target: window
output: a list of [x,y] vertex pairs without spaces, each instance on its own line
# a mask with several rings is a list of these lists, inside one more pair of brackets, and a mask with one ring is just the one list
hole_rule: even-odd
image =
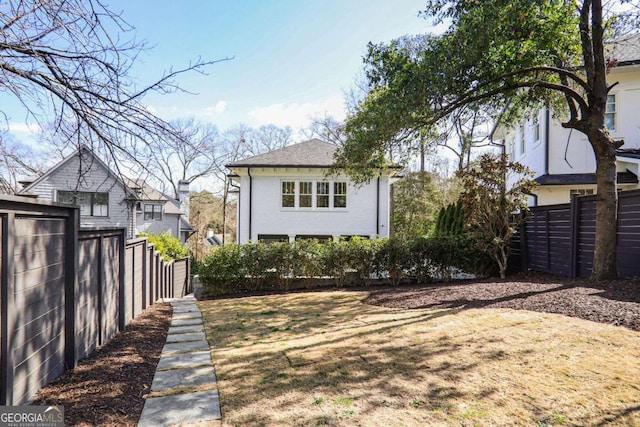
[[144,220],[162,220],[162,205],[158,204],[145,204],[144,207]]
[[524,125],[522,125],[519,130],[519,135],[520,151],[520,155],[524,154],[525,150],[525,129]]
[[536,115],[533,120],[533,124],[532,122],[534,136],[533,137],[534,143],[538,143],[540,140],[540,123],[538,118]]
[[282,207],[295,207],[295,181],[283,181],[282,184]]
[[605,113],[605,124],[610,132],[615,132],[616,130],[615,122],[616,108],[616,95],[608,95],[606,104]]
[[508,143],[509,154],[509,158],[513,161],[515,161],[516,157],[515,148],[515,140],[510,140]]
[[570,196],[571,199],[575,196],[580,196],[591,195],[595,194],[593,189],[587,189],[583,188],[581,189],[571,189],[569,190]]
[[313,182],[299,182],[300,188],[299,207],[304,208],[312,208],[312,196]]
[[347,187],[346,182],[334,182],[334,208],[346,208],[347,204]]
[[108,217],[108,197],[108,193],[92,192],[57,191],[57,202],[75,205],[80,207],[80,216]]
[[317,209],[328,210],[336,208],[343,209],[347,207],[347,182],[315,181],[281,181],[282,188],[281,199],[281,207],[285,208],[306,209],[313,210]]
[[316,201],[316,208],[329,208],[329,197],[330,197],[329,193],[330,189],[329,182],[317,182]]

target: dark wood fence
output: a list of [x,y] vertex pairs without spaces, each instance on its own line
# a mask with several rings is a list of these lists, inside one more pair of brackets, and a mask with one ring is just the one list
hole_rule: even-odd
[[[569,204],[542,206],[531,208],[531,215],[522,227],[514,243],[513,266],[520,264],[521,268],[573,277],[588,277],[592,270],[595,236],[595,196],[574,197]],[[635,276],[640,275],[640,204],[640,190],[619,192],[617,237],[618,247],[618,275],[623,276]]]
[[77,361],[88,356],[96,347],[104,344],[145,308],[159,299],[183,296],[190,290],[189,259],[165,263],[145,238],[125,242],[125,229],[107,229],[93,230],[79,229],[79,209],[45,202],[35,202],[24,198],[0,196],[0,405],[20,405],[32,400],[38,390],[66,370],[76,366]]

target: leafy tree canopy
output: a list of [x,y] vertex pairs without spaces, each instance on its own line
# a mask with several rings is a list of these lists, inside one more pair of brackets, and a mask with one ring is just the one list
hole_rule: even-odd
[[616,197],[615,151],[623,142],[613,140],[605,124],[604,115],[608,93],[615,83],[607,84],[608,71],[616,64],[615,57],[608,57],[605,41],[637,27],[638,1],[607,2],[607,7],[626,6],[632,11],[616,15],[604,9],[602,0],[490,0],[434,0],[428,2],[423,15],[450,26],[443,34],[407,37],[383,44],[370,44],[364,61],[370,92],[348,120],[345,127],[346,142],[337,157],[338,164],[343,165],[358,179],[367,179],[376,168],[384,167],[384,153],[391,146],[414,145],[416,133],[439,126],[454,115],[481,109],[496,116],[502,111],[505,123],[519,118],[530,108],[548,103],[564,118],[563,126],[578,130],[587,136],[596,156],[598,193],[597,235],[593,277],[610,277],[615,275],[615,233]]

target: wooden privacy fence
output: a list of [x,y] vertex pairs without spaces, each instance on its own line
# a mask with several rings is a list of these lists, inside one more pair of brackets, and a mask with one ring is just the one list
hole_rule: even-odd
[[79,228],[79,209],[17,197],[0,196],[0,405],[19,405],[31,401],[39,389],[89,355],[96,347],[104,344],[144,309],[158,299],[182,296],[190,291],[189,260],[183,259],[166,263],[144,238],[125,242],[125,228],[88,230]]
[[[515,242],[514,255],[521,257],[511,265],[521,263],[521,268],[573,277],[589,277],[592,270],[595,236],[595,196],[574,197],[570,203],[565,204],[535,207],[531,208],[531,215],[521,227],[518,238]],[[618,192],[617,257],[617,268],[619,276],[633,276],[640,275],[640,204],[640,190]]]

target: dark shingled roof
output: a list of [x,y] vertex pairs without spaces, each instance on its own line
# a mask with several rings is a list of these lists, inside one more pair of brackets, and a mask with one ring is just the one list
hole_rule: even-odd
[[276,150],[237,161],[226,165],[228,168],[241,167],[330,167],[334,162],[334,154],[339,146],[316,139],[307,141],[292,145]]
[[[534,179],[541,185],[559,185],[582,184],[596,184],[596,173],[581,173],[579,174],[552,174],[542,175]],[[638,178],[633,172],[626,171],[626,172],[617,172],[617,180],[618,184],[638,184]]]
[[632,34],[626,35],[616,39],[607,41],[605,49],[606,49],[605,55],[609,58],[615,59],[618,65],[628,65],[638,63],[640,63],[640,34],[636,33]]
[[623,157],[636,159],[640,159],[640,149],[634,148],[628,148],[626,149],[618,149],[616,153],[617,157]]

